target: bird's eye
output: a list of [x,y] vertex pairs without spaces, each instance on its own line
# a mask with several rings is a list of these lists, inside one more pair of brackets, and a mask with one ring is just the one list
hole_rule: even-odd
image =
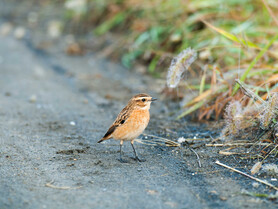
[[147,100],[143,98],[142,101],[143,102],[145,102]]

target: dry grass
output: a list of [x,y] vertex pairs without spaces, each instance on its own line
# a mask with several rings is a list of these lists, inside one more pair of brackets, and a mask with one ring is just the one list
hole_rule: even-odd
[[[229,1],[219,0],[212,2],[208,0],[196,1],[188,1],[174,0],[170,1],[152,0],[90,0],[86,1],[80,0],[66,0],[67,5],[71,2],[83,2],[83,6],[79,4],[67,9],[66,17],[72,21],[90,29],[94,26],[93,34],[101,36],[107,33],[120,34],[120,39],[109,49],[109,53],[118,56],[126,67],[131,67],[136,59],[148,65],[148,72],[156,76],[164,77],[172,59],[177,54],[190,47],[198,53],[198,58],[189,70],[190,79],[183,79],[180,83],[181,89],[190,87],[190,91],[199,91],[199,96],[184,104],[185,111],[178,118],[197,112],[198,119],[217,119],[223,115],[226,106],[231,100],[240,99],[244,95],[238,91],[238,85],[234,86],[234,80],[237,78],[247,83],[256,90],[256,94],[266,99],[268,93],[277,91],[278,67],[275,61],[278,57],[278,31],[276,14],[278,13],[278,8],[276,0],[227,0]],[[244,105],[250,104],[248,98]]]

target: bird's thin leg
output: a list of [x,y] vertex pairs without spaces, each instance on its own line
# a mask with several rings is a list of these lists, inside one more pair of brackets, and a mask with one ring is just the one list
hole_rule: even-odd
[[131,145],[133,149],[135,157],[135,161],[136,160],[140,162],[144,162],[145,160],[139,158],[136,152],[134,145],[133,146],[134,140],[132,140],[131,143]]
[[127,163],[127,161],[122,159],[122,150],[123,140],[121,140],[120,143],[120,156],[119,161],[122,163]]

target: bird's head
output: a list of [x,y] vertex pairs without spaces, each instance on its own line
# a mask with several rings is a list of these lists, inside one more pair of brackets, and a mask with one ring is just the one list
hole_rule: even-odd
[[147,111],[150,107],[151,102],[156,100],[156,98],[154,98],[147,94],[143,93],[139,94],[138,94],[132,97],[130,101],[131,102],[133,103],[135,108],[138,109],[144,109],[142,110],[147,109]]

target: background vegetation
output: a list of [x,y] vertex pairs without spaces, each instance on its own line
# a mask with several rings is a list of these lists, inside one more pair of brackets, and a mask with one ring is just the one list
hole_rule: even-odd
[[[65,17],[75,24],[91,30],[93,25],[93,35],[102,36],[112,33],[118,40],[112,44],[111,53],[119,58],[124,66],[131,68],[136,60],[148,65],[148,73],[160,77],[164,77],[172,58],[181,51],[190,47],[197,51],[198,55],[197,59],[188,71],[191,79],[183,79],[179,88],[181,93],[185,89],[196,90],[198,95],[185,103],[185,111],[179,118],[198,110],[199,119],[217,118],[223,115],[223,111],[226,104],[234,99],[242,98],[243,94],[238,91],[238,86],[234,86],[236,77],[249,85],[247,86],[265,99],[272,92],[277,91],[278,69],[277,59],[278,55],[278,5],[276,0],[192,0],[78,0],[66,0],[65,4],[66,10]],[[250,98],[245,97],[241,101],[243,105],[250,104]],[[164,89],[169,95],[176,91]]]

